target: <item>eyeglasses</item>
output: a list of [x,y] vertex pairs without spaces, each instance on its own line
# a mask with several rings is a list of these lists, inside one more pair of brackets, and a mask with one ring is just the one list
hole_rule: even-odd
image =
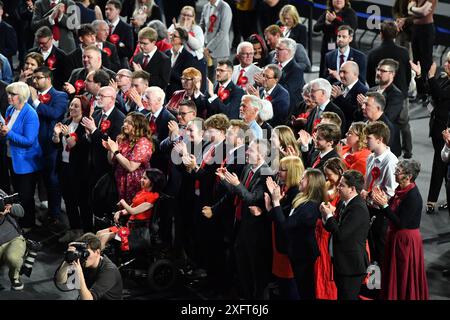
[[47,39],[49,40],[43,41],[38,41],[38,45],[43,46],[48,44],[52,39],[52,38]]
[[100,94],[96,96],[96,99],[112,98],[114,96],[108,96]]
[[191,81],[194,79],[192,78],[185,78],[183,77],[182,76],[181,81]]
[[381,69],[382,68],[377,68],[377,71],[382,72],[380,73],[393,72],[391,70]]
[[262,74],[262,76],[266,79],[273,79],[276,77],[271,77],[265,74]]
[[38,80],[48,78],[45,76],[34,76],[30,78],[33,80]]
[[186,112],[178,112],[178,115],[181,117],[183,117],[190,113],[193,113],[193,111],[190,111]]
[[171,34],[170,37],[173,38],[180,38],[180,36],[173,34]]

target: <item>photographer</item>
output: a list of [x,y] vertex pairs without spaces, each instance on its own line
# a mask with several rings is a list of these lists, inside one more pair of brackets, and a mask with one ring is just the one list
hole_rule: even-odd
[[11,281],[11,290],[22,290],[24,286],[20,279],[19,273],[23,263],[23,259],[26,248],[26,241],[22,235],[16,219],[24,216],[24,208],[19,204],[15,203],[11,204],[4,198],[8,196],[4,191],[0,189],[0,266],[5,263],[9,269],[9,277]]
[[74,242],[70,243],[67,251],[65,260],[57,271],[56,280],[56,284],[66,284],[68,281],[68,274],[72,265],[75,270],[75,276],[79,282],[79,300],[122,300],[122,281],[120,273],[118,269],[110,259],[106,256],[101,256],[101,244],[99,238],[91,233],[85,233],[79,240],[79,242]]

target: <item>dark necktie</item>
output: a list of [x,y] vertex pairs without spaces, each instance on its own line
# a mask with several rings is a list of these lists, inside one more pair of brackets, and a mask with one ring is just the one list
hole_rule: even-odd
[[346,55],[341,54],[340,57],[339,70],[341,67],[341,66],[345,61],[344,62],[345,56]]
[[149,62],[149,57],[148,55],[144,55],[144,57],[142,67],[144,69],[146,68]]
[[[237,196],[235,198],[234,204],[236,205],[235,216],[236,220],[240,221],[242,216],[242,207],[243,203],[242,199]],[[247,178],[245,182],[245,188],[248,190],[249,185],[254,174],[253,170],[250,169]]]

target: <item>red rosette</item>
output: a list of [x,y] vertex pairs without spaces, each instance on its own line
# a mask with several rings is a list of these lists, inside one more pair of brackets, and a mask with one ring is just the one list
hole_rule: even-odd
[[349,164],[353,164],[355,160],[355,159],[354,155],[350,154],[349,153],[346,157],[345,155],[345,162],[347,162]]
[[245,87],[245,86],[248,82],[248,78],[246,76],[243,76],[239,77],[239,78],[237,82],[237,85],[241,87]]
[[106,47],[103,48],[103,52],[105,52],[109,58],[110,57],[111,57],[112,54],[111,49],[110,49]]
[[120,37],[116,34],[111,34],[109,37],[110,42],[114,44],[115,45],[117,45],[119,43]]
[[380,177],[381,173],[381,172],[380,168],[375,166],[376,167],[373,167],[370,173],[370,174],[372,178],[371,182],[368,189],[369,193],[372,190],[374,182]]
[[54,67],[54,66],[56,63],[56,58],[54,54],[53,54],[49,57],[48,58],[46,62],[47,66],[52,70],[56,69]]
[[51,101],[51,97],[52,98],[50,94],[46,93],[47,94],[40,94],[39,93],[38,98],[40,102],[40,103],[47,104]]
[[313,129],[315,129],[317,125],[321,122],[321,121],[320,117],[319,119],[314,120],[313,125]]
[[100,129],[102,133],[106,133],[106,131],[110,128],[111,124],[111,121],[109,120],[103,120],[100,125]]
[[271,102],[272,101],[272,97],[269,95],[270,96],[266,96],[265,99],[266,100]]
[[121,227],[118,231],[118,235],[121,239],[121,250],[124,251],[128,251],[129,249],[129,244],[128,237],[130,233],[130,231],[128,227]]
[[9,125],[8,124],[11,118],[11,116],[7,116],[9,117],[6,117],[5,121],[5,125]]
[[192,31],[191,31],[187,33],[193,37],[195,37],[195,33]]
[[210,24],[209,25],[208,32],[213,32],[215,22],[217,21],[217,16],[214,14],[210,16],[209,19]]
[[298,115],[296,119],[307,119],[309,115],[308,113],[302,113]]
[[85,88],[85,81],[81,80],[78,80],[76,81],[74,86],[76,90],[76,94],[79,94],[80,91]]
[[225,89],[221,91],[218,95],[221,100],[222,101],[223,101],[229,98],[230,94],[230,91],[226,89]]
[[70,133],[69,136],[73,138],[74,138],[75,142],[79,141],[78,140],[78,135],[74,132],[72,133]]

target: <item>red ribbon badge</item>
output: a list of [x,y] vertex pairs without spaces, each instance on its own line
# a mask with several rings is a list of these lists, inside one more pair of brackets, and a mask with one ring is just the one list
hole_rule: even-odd
[[80,94],[79,93],[83,88],[84,90],[85,84],[86,83],[82,80],[78,80],[76,81],[74,86],[76,90],[76,94]]
[[110,42],[114,44],[115,45],[117,45],[118,41],[119,43],[120,37],[116,34],[111,34],[109,37]]
[[47,93],[43,95],[41,94],[39,94],[38,97],[39,101],[44,104],[48,104],[51,100],[51,98],[52,98],[50,94]]
[[245,86],[248,82],[248,78],[246,76],[243,76],[239,77],[239,78],[237,82],[237,85],[241,87],[245,87]]
[[321,122],[321,121],[320,117],[319,119],[314,120],[313,125],[313,131],[315,129],[317,125]]
[[49,57],[48,58],[46,62],[47,66],[52,70],[56,69],[54,67],[54,66],[56,63],[56,58],[54,54],[53,54]]
[[[78,140],[78,135],[74,132],[75,133],[70,133],[69,136],[74,138],[75,142],[79,141]],[[70,148],[71,149],[67,143],[65,150],[65,151],[70,152]]]
[[9,125],[8,124],[11,118],[11,116],[7,116],[5,120],[5,125]]
[[372,179],[370,184],[369,187],[368,191],[369,193],[372,189],[373,185],[375,181],[376,180],[380,177],[381,173],[381,171],[379,167],[373,167],[370,174],[371,174]]
[[209,25],[208,32],[212,33],[214,28],[214,25],[217,20],[217,16],[214,14],[212,14],[209,18],[209,23],[210,21]]
[[309,114],[310,113],[302,113],[298,115],[297,118],[298,119],[304,119],[306,120],[308,118]]
[[195,37],[195,33],[192,31],[191,31],[187,33],[193,37]]
[[110,49],[106,47],[104,47],[103,50],[103,52],[105,52],[109,58],[112,54],[111,49]]
[[272,101],[272,97],[269,95],[270,96],[266,96],[265,99],[266,100],[271,102]]
[[118,235],[121,239],[121,249],[122,251],[126,251],[130,250],[129,248],[129,244],[128,237],[130,233],[130,231],[128,227],[121,227],[118,232]]
[[222,90],[222,91],[218,93],[219,99],[220,97],[221,101],[223,101],[229,98],[230,94],[230,91],[226,89]]
[[103,120],[101,123],[100,128],[102,133],[106,133],[106,131],[110,128],[111,124],[111,121],[109,120]]

